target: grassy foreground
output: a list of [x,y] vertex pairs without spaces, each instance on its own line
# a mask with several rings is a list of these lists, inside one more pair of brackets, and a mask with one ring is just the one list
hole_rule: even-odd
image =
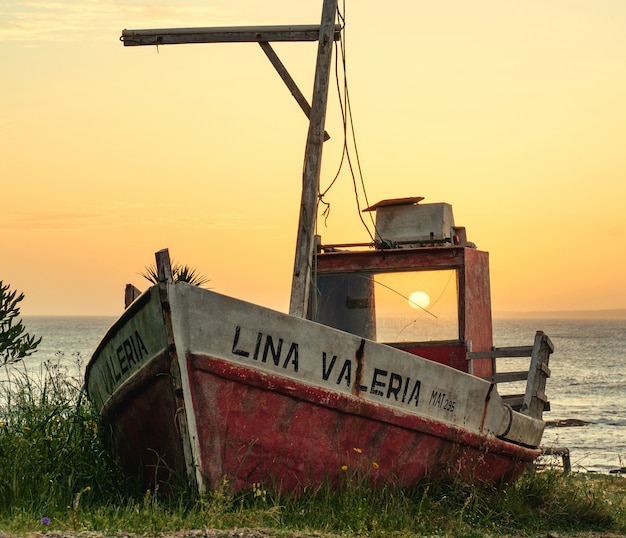
[[102,445],[94,411],[80,392],[82,380],[72,376],[55,364],[47,363],[36,377],[15,366],[4,372],[0,387],[0,532],[21,535],[40,533],[70,534],[88,531],[108,535],[157,535],[182,531],[177,536],[193,535],[192,529],[266,529],[255,534],[237,532],[236,536],[450,536],[457,537],[545,535],[550,532],[565,535],[588,533],[626,534],[626,478],[592,475],[559,476],[556,472],[529,474],[507,489],[451,484],[425,483],[411,492],[392,487],[379,490],[368,487],[367,479],[356,475],[349,477],[345,488],[322,487],[298,499],[281,496],[257,484],[246,494],[229,495],[227,486],[200,498],[183,492],[167,498],[156,491],[143,491],[123,477]]

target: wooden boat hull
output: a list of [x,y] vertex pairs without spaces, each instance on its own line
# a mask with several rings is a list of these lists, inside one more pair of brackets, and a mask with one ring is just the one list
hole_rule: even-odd
[[343,332],[182,283],[157,285],[143,294],[108,332],[89,363],[86,375],[88,394],[110,427],[114,449],[128,473],[141,476],[147,486],[181,479],[201,491],[227,485],[235,491],[261,484],[297,493],[326,481],[333,483],[356,476],[380,483],[391,482],[408,488],[424,478],[445,476],[496,483],[514,481],[538,455],[544,422],[513,411],[504,404],[491,383],[437,363]]
[[207,357],[194,357],[194,393],[200,406],[216,410],[221,422],[202,417],[197,423],[201,439],[222,439],[222,443],[203,443],[201,447],[202,466],[207,472],[210,486],[215,487],[228,476],[236,490],[254,483],[270,483],[284,491],[301,491],[327,480],[333,483],[354,475],[375,482],[391,482],[403,487],[415,486],[422,478],[447,476],[469,481],[510,482],[516,479],[540,452],[506,443],[495,438],[487,438],[423,418],[400,415],[380,405],[355,402],[352,398],[311,387],[299,387],[289,382],[219,363]]

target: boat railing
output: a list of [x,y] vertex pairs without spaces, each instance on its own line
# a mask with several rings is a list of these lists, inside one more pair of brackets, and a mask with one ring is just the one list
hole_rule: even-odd
[[[543,412],[550,410],[550,403],[545,392],[546,382],[550,376],[549,361],[550,356],[554,349],[552,342],[542,331],[537,331],[533,346],[496,347],[486,351],[474,351],[468,350],[466,355],[470,373],[473,360],[480,359],[492,359],[493,375],[483,378],[496,384],[499,393],[503,400],[515,410],[532,417],[541,419]],[[507,393],[508,387],[519,390],[520,382],[526,381],[525,392]],[[506,371],[499,371],[498,364],[500,359],[505,359],[508,367]],[[525,359],[528,364],[528,368],[520,369],[518,359]],[[512,364],[516,364],[516,369],[510,369]]]

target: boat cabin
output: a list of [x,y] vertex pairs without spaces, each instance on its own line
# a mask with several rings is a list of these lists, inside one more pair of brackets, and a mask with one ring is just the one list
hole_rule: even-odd
[[377,341],[481,377],[493,376],[493,362],[490,358],[467,360],[467,351],[489,351],[493,345],[488,254],[467,241],[464,228],[455,226],[451,205],[443,203],[421,204],[423,197],[383,200],[364,211],[376,211],[376,241],[372,244],[323,245],[319,240],[314,261],[314,279],[309,318],[319,322],[373,340]]

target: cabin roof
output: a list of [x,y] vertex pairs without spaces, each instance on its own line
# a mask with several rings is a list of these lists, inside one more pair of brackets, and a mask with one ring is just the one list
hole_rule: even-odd
[[396,206],[403,205],[414,205],[425,199],[419,196],[417,197],[410,197],[389,199],[385,199],[363,210],[362,212],[373,211],[380,207]]

